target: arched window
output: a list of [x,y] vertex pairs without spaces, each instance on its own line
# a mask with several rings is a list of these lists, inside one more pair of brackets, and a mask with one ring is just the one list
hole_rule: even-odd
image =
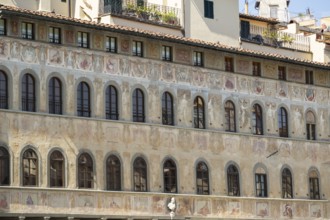
[[177,173],[176,166],[173,160],[167,160],[164,164],[163,170],[164,182],[164,192],[167,193],[177,193]]
[[258,167],[255,173],[255,178],[256,196],[259,197],[266,197],[268,196],[267,183],[267,177],[266,173],[264,169],[260,167]]
[[133,115],[133,121],[136,122],[145,122],[145,117],[144,100],[144,95],[141,89],[135,89],[133,93],[132,99]]
[[199,96],[197,96],[194,101],[194,128],[200,128],[204,129],[205,127],[205,116],[204,107],[204,103],[203,99]]
[[203,162],[199,162],[197,165],[196,170],[196,180],[197,194],[205,195],[209,195],[209,174],[207,164]]
[[79,116],[86,117],[90,117],[91,115],[91,107],[90,94],[90,90],[89,85],[85,82],[80,82],[78,86],[77,93],[77,115]]
[[79,156],[78,161],[78,187],[81,188],[93,188],[93,162],[91,156],[87,153],[83,153]]
[[133,165],[134,191],[146,192],[147,190],[147,167],[146,163],[144,159],[140,157],[136,158]]
[[54,114],[62,114],[62,88],[61,81],[56,77],[52,77],[49,81],[49,92],[48,96],[49,106],[49,113]]
[[22,160],[23,170],[23,186],[37,186],[38,184],[38,157],[34,150],[30,149],[29,149],[24,152]]
[[172,95],[168,92],[164,92],[162,96],[162,123],[165,125],[174,125],[174,119],[173,104],[173,100]]
[[117,89],[113,86],[108,86],[106,90],[106,118],[108,119],[117,120],[119,119],[118,102],[118,98]]
[[240,196],[239,177],[239,173],[237,167],[233,165],[230,165],[227,170],[227,175],[228,191],[228,195],[231,196]]
[[25,74],[22,79],[22,92],[21,96],[22,104],[22,110],[25,111],[35,112],[36,110],[36,98],[35,85],[35,81],[34,77],[30,74]]
[[117,156],[112,155],[110,156],[109,156],[106,163],[107,181],[107,190],[120,191],[121,189],[121,165],[120,161]]
[[0,147],[0,186],[7,185],[9,185],[10,177],[10,165],[9,154],[7,150],[4,147]]
[[255,104],[252,109],[252,130],[253,134],[259,135],[263,135],[263,124],[262,109],[259,104]]
[[2,71],[0,71],[0,108],[3,109],[8,109],[8,84],[7,75]]
[[306,114],[306,128],[307,140],[316,140],[316,123],[315,114],[314,116],[313,112],[309,111]]
[[291,199],[293,198],[292,181],[292,177],[291,172],[288,168],[284,168],[282,172],[282,198],[287,198]]
[[50,187],[64,187],[65,181],[65,169],[64,158],[61,152],[57,150],[56,149],[50,156],[50,165],[49,169],[50,179]]
[[310,199],[320,200],[320,196],[319,179],[318,174],[315,170],[311,170],[313,171],[309,172],[309,181],[310,195]]
[[228,101],[225,104],[225,130],[230,132],[234,132],[236,131],[235,114],[235,107],[233,103],[234,102]]
[[279,107],[278,114],[278,120],[279,136],[282,137],[288,137],[288,121],[287,112],[285,108],[281,107],[280,109]]

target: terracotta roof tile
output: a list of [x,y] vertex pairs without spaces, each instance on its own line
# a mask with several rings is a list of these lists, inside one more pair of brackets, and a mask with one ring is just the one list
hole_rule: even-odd
[[[88,25],[92,28],[105,28],[110,30],[117,30],[133,34],[139,34],[146,37],[161,39],[169,41],[176,41],[179,43],[185,43],[212,49],[228,52],[238,53],[244,55],[250,55],[262,57],[272,59],[280,59],[281,61],[294,62],[298,62],[299,64],[312,65],[330,69],[330,64],[323,63],[300,59],[292,57],[288,57],[278,54],[268,53],[252,50],[244,49],[236,47],[232,47],[224,44],[204,41],[203,40],[184,37],[177,36],[144,30],[124,26],[109,24],[100,23],[94,22],[73,18],[68,17],[49,12],[33,11],[16,7],[0,5],[0,14],[5,12],[10,13],[19,13],[24,16],[32,15],[47,18],[53,18],[58,20],[58,22],[65,21],[82,24]],[[257,17],[256,15],[251,17]]]

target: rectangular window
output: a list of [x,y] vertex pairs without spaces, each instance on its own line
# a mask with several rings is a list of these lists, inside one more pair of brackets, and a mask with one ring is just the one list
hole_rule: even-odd
[[233,58],[229,57],[225,57],[225,71],[232,72],[234,72],[234,65]]
[[172,61],[172,48],[169,46],[162,46],[162,60],[167,61]]
[[253,62],[253,76],[261,76],[261,64],[258,62]]
[[255,174],[256,193],[256,196],[259,197],[267,197],[267,186],[266,175],[264,174]]
[[53,27],[49,27],[49,42],[51,43],[60,44],[61,42],[61,29],[59,28]]
[[32,23],[22,22],[21,27],[21,34],[22,38],[26,39],[30,39],[33,40],[34,38],[34,24]]
[[278,18],[278,5],[272,5],[268,6],[270,7],[270,17],[273,18]]
[[278,79],[281,80],[286,80],[286,68],[283,66],[279,66],[278,69]]
[[89,33],[85,32],[78,32],[77,39],[78,37],[77,42],[77,46],[80,47],[85,48],[89,48]]
[[305,73],[306,84],[314,85],[312,84],[314,84],[313,77],[313,71],[309,70],[306,70]]
[[132,55],[135,56],[143,57],[143,42],[139,41],[133,41],[132,51]]
[[0,35],[6,35],[6,20],[4,19],[0,19]]
[[204,0],[204,17],[213,19],[214,17],[214,13],[213,0]]
[[316,140],[315,125],[316,124],[306,124],[307,140]]
[[193,54],[193,58],[194,66],[203,66],[203,53],[201,52],[194,51]]
[[241,38],[248,39],[249,39],[250,33],[250,22],[248,21],[241,20],[240,23],[241,27],[240,34]]
[[113,53],[117,53],[117,38],[115,37],[106,37],[106,51],[109,52]]

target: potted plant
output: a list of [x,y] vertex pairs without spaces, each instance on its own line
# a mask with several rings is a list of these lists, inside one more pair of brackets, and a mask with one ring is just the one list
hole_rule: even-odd
[[285,43],[293,44],[291,43],[295,40],[294,37],[293,37],[286,33],[284,33],[281,37],[280,39]]
[[165,12],[162,16],[163,22],[165,23],[172,24],[176,24],[177,22],[177,18],[175,13],[171,11],[169,12]]
[[131,16],[135,16],[136,14],[136,6],[132,3],[127,3],[125,12],[126,12],[127,15]]
[[144,20],[148,20],[150,15],[150,9],[147,9],[149,8],[143,6],[139,6],[137,9],[137,13],[138,17],[144,19]]

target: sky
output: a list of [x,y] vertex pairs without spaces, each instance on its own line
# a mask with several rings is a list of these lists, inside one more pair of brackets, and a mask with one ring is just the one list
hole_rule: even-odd
[[[321,17],[325,17],[330,16],[330,0],[291,0],[290,3],[289,8],[290,16],[293,17],[297,16],[300,13],[305,13],[307,8],[310,8],[311,13],[312,13],[318,21]],[[254,8],[255,0],[248,0],[249,4],[249,12],[252,14],[257,15],[257,11]],[[244,4],[245,0],[239,0],[240,5],[239,6],[239,10],[242,14],[244,11]]]

